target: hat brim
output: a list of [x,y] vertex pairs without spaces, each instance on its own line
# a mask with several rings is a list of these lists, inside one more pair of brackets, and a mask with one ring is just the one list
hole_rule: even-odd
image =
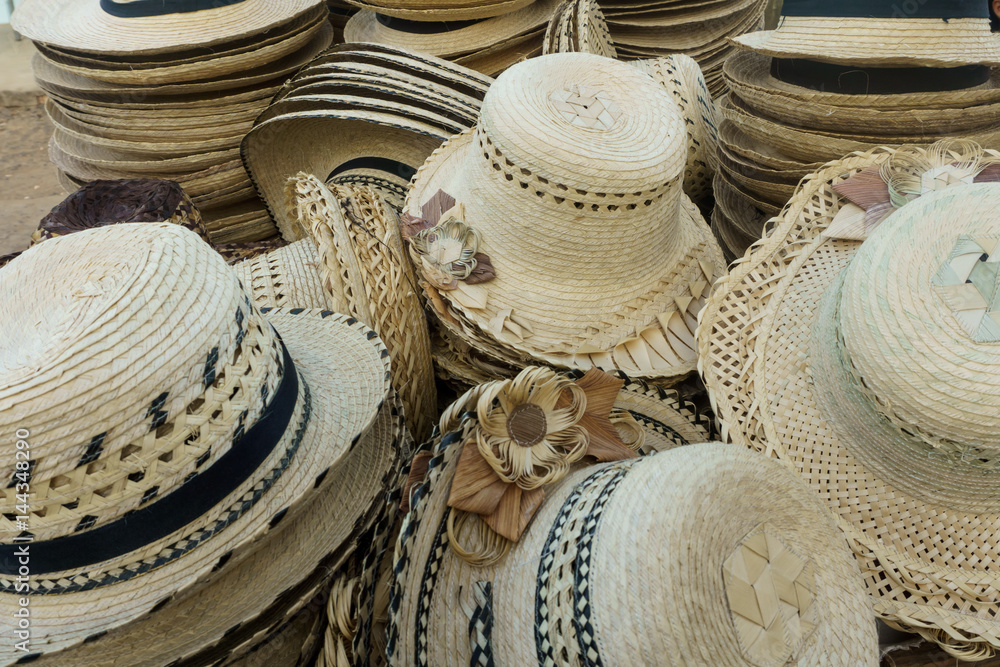
[[18,5],[11,19],[14,29],[31,40],[67,49],[100,54],[154,54],[214,45],[265,32],[269,29],[323,6],[322,0],[243,0],[237,3],[193,12],[171,13],[158,16],[125,18],[113,16],[102,9],[99,0],[27,0]]
[[914,18],[884,19],[843,17],[831,18],[782,16],[776,30],[748,33],[731,39],[738,46],[767,56],[779,58],[801,58],[844,65],[882,67],[953,67],[967,65],[1000,65],[1000,43],[991,32],[988,19],[960,18],[947,20]]
[[[855,457],[838,424],[839,404],[850,400],[845,391],[833,396],[821,386],[836,380],[819,376],[838,372],[824,355],[816,355],[817,334],[831,315],[827,295],[862,244],[856,241],[828,239],[822,234],[844,201],[832,186],[867,167],[887,161],[892,150],[875,149],[830,163],[805,180],[766,236],[718,283],[702,314],[698,338],[700,367],[725,439],[790,463],[815,492],[827,502],[859,562],[876,614],[891,624],[960,650],[998,649],[996,623],[978,597],[968,600],[1000,555],[986,537],[1000,530],[1000,513],[976,513],[926,502],[890,483]],[[885,434],[873,428],[871,438],[884,438]],[[976,550],[975,561],[969,560],[969,550]],[[901,459],[891,465],[906,466]]]
[[[256,617],[278,596],[302,580],[362,527],[394,474],[401,448],[401,416],[388,386],[389,368],[387,352],[369,329],[352,318],[323,311],[290,311],[269,312],[266,316],[282,336],[301,378],[300,391],[310,390],[311,412],[298,439],[293,426],[253,477],[265,477],[269,468],[281,465],[288,445],[300,439],[283,472],[251,508],[232,520],[225,517],[257,483],[251,480],[212,511],[225,521],[216,533],[185,553],[144,574],[80,592],[32,595],[32,646],[43,652],[36,665],[118,665],[125,655],[132,664],[166,664],[216,642],[231,628]],[[17,594],[0,595],[0,610],[11,614],[17,607]],[[10,643],[0,655],[0,663],[9,664],[23,656]],[[196,632],[174,632],[183,618],[198,619]],[[163,541],[163,546],[192,539],[184,530]],[[127,562],[102,563],[102,568],[115,572]],[[187,528],[199,535],[204,528]]]

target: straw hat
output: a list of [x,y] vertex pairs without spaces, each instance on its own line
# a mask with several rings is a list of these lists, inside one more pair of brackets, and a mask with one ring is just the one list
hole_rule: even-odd
[[1000,194],[996,181],[1000,154],[984,155],[968,145],[875,150],[833,162],[808,178],[773,225],[773,230],[720,282],[702,315],[698,336],[701,369],[724,433],[734,442],[789,462],[833,511],[859,562],[877,615],[895,627],[920,634],[964,659],[983,659],[1000,649],[997,594],[992,573],[1000,554],[995,536],[1000,517],[995,471],[994,385],[990,365],[997,361],[991,311],[991,239],[1000,235],[1000,220],[995,213]]
[[554,10],[549,21],[543,45],[543,54],[566,52],[592,53],[613,58],[618,57],[609,32],[605,18],[596,0],[566,0]]
[[696,61],[686,55],[676,54],[660,58],[636,61],[628,63],[653,77],[669,92],[683,115],[688,139],[688,157],[684,177],[684,192],[695,202],[701,204],[712,195],[712,176],[716,170],[717,130],[719,121],[715,104],[707,88],[704,77]]
[[694,368],[693,329],[702,297],[723,265],[722,254],[697,210],[680,189],[687,150],[681,115],[668,94],[648,76],[612,59],[586,54],[552,54],[519,64],[500,77],[487,94],[478,126],[449,140],[429,158],[416,175],[405,206],[412,251],[433,308],[443,324],[475,346],[519,368],[536,361],[564,367],[619,369],[637,377],[675,377]]
[[775,58],[797,58],[855,66],[892,67],[951,67],[1000,64],[1000,43],[990,31],[988,3],[946,0],[928,0],[902,5],[894,0],[865,0],[861,2],[819,3],[814,0],[785,0],[777,29],[746,34],[732,39],[735,45]]
[[489,18],[511,13],[530,4],[535,0],[363,0],[349,0],[352,5],[365,9],[372,10],[384,16],[417,21],[445,21],[454,22]]
[[211,0],[153,2],[148,0],[26,0],[17,6],[11,18],[13,29],[34,41],[57,47],[90,53],[131,55],[140,54],[153,54],[202,48],[264,33],[324,5],[321,0],[225,0],[221,3]]
[[545,498],[523,534],[497,562],[481,566],[465,561],[456,548],[475,550],[483,534],[477,519],[447,505],[458,481],[466,449],[476,443],[477,413],[441,425],[444,434],[433,442],[426,479],[411,491],[412,505],[398,541],[389,640],[389,660],[399,664],[655,664],[817,664],[876,665],[878,656],[875,624],[858,578],[857,567],[825,507],[791,471],[762,457],[721,444],[692,445],[613,463],[575,466],[567,476],[545,487]]
[[315,177],[301,173],[287,182],[286,191],[288,217],[297,221],[297,233],[303,238],[275,251],[258,256],[234,266],[240,281],[259,307],[315,308],[352,315],[378,332],[385,343],[392,361],[392,383],[403,401],[411,432],[418,439],[428,437],[437,406],[433,369],[426,319],[412,267],[405,257],[398,226],[398,217],[376,192],[365,186],[325,185]]
[[[31,534],[32,649],[44,655],[60,652],[48,665],[119,663],[124,650],[138,664],[164,664],[220,639],[231,625],[252,619],[276,596],[299,582],[367,520],[372,503],[396,461],[400,427],[393,397],[388,393],[388,354],[373,332],[350,318],[312,311],[278,312],[264,319],[221,258],[192,233],[175,225],[126,224],[84,231],[37,244],[3,268],[5,362],[0,418],[11,429],[27,429],[34,466],[19,477],[13,458],[0,474],[31,487],[27,527],[13,520],[17,483],[5,492],[0,549],[0,612],[11,616],[19,606],[11,554],[27,531]],[[182,614],[200,619],[196,632],[171,633]],[[0,650],[2,665],[24,657],[11,643]],[[39,324],[37,301],[49,305]],[[209,574],[217,588],[202,587]],[[206,603],[209,613],[193,611]]]
[[345,29],[345,41],[350,42],[370,42],[408,49],[442,58],[449,58],[480,51],[496,43],[506,41],[525,34],[543,30],[560,0],[536,0],[522,8],[493,18],[455,23],[446,21],[413,21],[391,17],[368,10],[360,11],[350,19]]

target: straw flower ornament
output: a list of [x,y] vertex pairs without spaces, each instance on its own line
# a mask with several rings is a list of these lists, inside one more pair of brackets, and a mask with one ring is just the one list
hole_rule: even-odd
[[904,145],[885,162],[868,167],[833,187],[836,192],[847,200],[824,233],[824,237],[850,240],[863,240],[891,213],[926,194],[960,185],[1000,181],[1000,153],[993,150],[984,150],[978,143],[967,140],[942,140],[925,149]]
[[[594,368],[576,382],[544,366],[524,369],[515,379],[488,383],[475,388],[476,423],[465,440],[448,501],[452,510],[479,515],[494,535],[489,536],[495,542],[517,541],[544,500],[544,487],[562,480],[576,463],[587,457],[600,461],[614,461],[636,457],[643,440],[643,431],[629,414],[612,407],[624,382]],[[456,551],[463,552],[451,534]]]

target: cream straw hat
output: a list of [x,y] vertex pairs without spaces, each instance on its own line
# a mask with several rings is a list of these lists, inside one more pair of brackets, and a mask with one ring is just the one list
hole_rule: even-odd
[[13,29],[34,41],[66,49],[109,55],[155,54],[210,46],[263,33],[324,5],[321,0],[27,0],[18,5],[11,19]]
[[[125,651],[137,664],[165,664],[220,639],[231,625],[252,619],[277,595],[299,582],[365,522],[398,457],[400,431],[388,387],[388,354],[375,334],[352,319],[311,311],[262,317],[222,259],[194,234],[174,224],[143,224],[103,227],[48,240],[27,251],[2,269],[4,350],[0,357],[0,423],[30,432],[31,472],[17,471],[13,456],[0,474],[14,483],[4,491],[0,521],[0,613],[12,615],[23,595],[31,596],[32,648],[44,656],[38,664],[89,665],[120,663]],[[30,532],[31,574],[28,593],[15,590],[17,571],[12,554]],[[18,484],[30,485],[30,507],[21,526],[15,520]],[[199,619],[196,632],[170,633],[184,614]],[[9,664],[24,656],[10,642],[0,650],[0,664]],[[207,594],[203,584],[210,574],[217,587]],[[48,304],[42,316],[34,304]]]
[[499,16],[519,10],[536,0],[349,0],[350,4],[365,9],[372,10],[387,17],[393,17],[418,21],[447,21],[452,22],[481,19]]
[[858,579],[857,567],[825,507],[789,469],[754,454],[720,444],[691,445],[614,463],[575,466],[566,477],[545,487],[545,499],[523,534],[497,562],[480,567],[461,558],[448,537],[452,533],[463,548],[476,544],[478,525],[447,505],[458,481],[464,442],[476,443],[477,413],[441,425],[443,434],[433,441],[425,480],[411,491],[412,505],[397,543],[389,643],[390,660],[395,664],[550,664],[877,665],[878,654],[875,624]]
[[996,482],[996,384],[992,366],[998,363],[993,306],[997,289],[992,239],[1000,238],[1000,184],[969,182],[997,179],[998,158],[959,144],[929,149],[874,150],[831,163],[807,179],[764,237],[717,287],[702,315],[698,334],[700,366],[725,435],[734,442],[790,463],[834,513],[857,558],[876,613],[889,624],[940,643],[956,657],[975,660],[989,657],[1000,649],[995,565],[1000,558],[996,534],[1000,519],[1000,494]]
[[990,30],[988,3],[971,0],[924,0],[900,3],[895,0],[850,0],[834,3],[817,0],[785,0],[777,29],[746,34],[732,39],[736,45],[775,58],[795,58],[854,66],[891,67],[957,67],[969,65],[1000,65],[1000,43]]
[[[681,189],[687,142],[680,113],[668,94],[649,77],[617,61],[595,55],[567,53],[544,56],[517,65],[500,77],[487,94],[478,127],[453,137],[430,157],[415,177],[406,203],[411,249],[436,314],[446,326],[478,348],[519,367],[540,361],[562,367],[618,369],[637,377],[677,377],[694,368],[693,333],[696,315],[713,277],[724,268],[722,255],[705,222]],[[442,216],[440,201],[458,202],[447,217]]]

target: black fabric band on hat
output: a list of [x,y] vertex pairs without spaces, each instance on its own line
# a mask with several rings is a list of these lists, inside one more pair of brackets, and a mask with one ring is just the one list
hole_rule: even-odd
[[771,65],[771,75],[782,82],[823,92],[852,95],[916,93],[953,91],[982,85],[990,80],[990,67],[975,65],[947,68],[871,68],[846,66],[801,59],[787,59],[773,58]]
[[904,19],[927,19],[988,18],[988,2],[983,0],[785,0],[780,15],[790,17],[859,18]]
[[296,407],[299,385],[297,374],[290,354],[279,339],[283,357],[284,374],[271,401],[260,417],[228,451],[207,469],[163,497],[112,522],[93,529],[49,540],[0,545],[0,575],[12,576],[18,573],[18,550],[28,547],[31,576],[78,569],[116,558],[162,539],[193,522],[221,502],[247,480],[268,457],[283,437]]
[[326,179],[327,182],[336,176],[347,171],[358,169],[367,169],[380,171],[397,176],[408,181],[409,181],[416,172],[414,168],[401,162],[387,158],[369,157],[360,157],[348,161],[342,164],[332,171]]
[[414,21],[397,18],[376,13],[377,22],[394,31],[415,34],[437,34],[465,28],[480,22],[481,19],[472,20],[441,22],[429,21]]
[[186,13],[217,8],[239,3],[246,0],[137,0],[133,2],[117,2],[113,0],[100,0],[101,9],[107,13],[117,17],[126,18],[133,18],[159,16],[180,13]]

